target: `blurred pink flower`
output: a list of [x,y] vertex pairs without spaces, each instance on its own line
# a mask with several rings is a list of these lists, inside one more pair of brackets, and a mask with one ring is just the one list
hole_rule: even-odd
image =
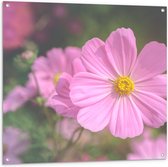
[[70,91],[69,87],[72,79],[72,76],[79,72],[84,71],[85,71],[85,68],[82,63],[80,59],[78,58],[76,58],[71,64],[72,68],[72,72],[70,74],[66,73],[64,73],[61,75],[59,80],[56,86],[56,91],[50,96],[48,100],[47,105],[54,109],[55,111],[61,115],[68,117],[76,118],[77,114],[79,110],[79,107],[75,106],[72,102],[69,96]]
[[47,99],[48,98],[53,94],[51,93],[55,93],[55,88],[59,80],[62,73],[65,72],[66,72],[71,75],[72,73],[72,69],[71,64],[73,60],[81,55],[81,51],[79,48],[73,47],[66,47],[64,51],[60,48],[54,48],[47,52],[47,57],[41,56],[36,59],[32,67],[32,69],[37,81],[40,93],[40,95]]
[[108,126],[112,134],[116,137],[125,138],[138,136],[143,132],[144,124],[145,124],[151,127],[157,128],[163,125],[166,121],[166,100],[164,99],[166,96],[166,75],[162,73],[166,72],[166,45],[156,42],[151,42],[146,45],[137,58],[136,40],[131,29],[120,28],[110,34],[110,35],[105,42],[97,38],[94,38],[85,43],[82,49],[82,56],[81,58],[88,72],[81,72],[75,75],[70,84],[70,97],[73,103],[81,108],[78,113],[77,118],[78,121],[81,126],[94,132],[101,131],[107,126]]
[[[58,123],[57,121],[56,127],[56,131],[60,134],[61,134],[62,137],[68,140],[70,140],[74,132],[79,128],[80,128],[80,126],[75,119],[65,118],[64,119],[59,121]],[[76,132],[73,139],[76,140],[79,134],[79,130],[77,133]]]
[[32,75],[33,74],[29,74],[29,79],[25,86],[17,86],[10,92],[9,93],[3,102],[3,111],[4,113],[12,111],[15,111],[20,107],[34,96],[36,95],[37,91],[34,79]]
[[[37,59],[34,63],[32,69],[37,81],[40,93],[40,95],[44,97],[46,99],[48,99],[46,105],[51,107],[61,114],[62,112],[64,116],[68,116],[73,117],[74,114],[76,114],[76,109],[77,109],[72,103],[69,98],[69,83],[74,70],[77,70],[75,69],[79,67],[78,66],[73,69],[72,65],[72,61],[76,58],[81,56],[81,51],[79,48],[73,47],[68,47],[63,51],[62,49],[58,48],[54,48],[47,52],[47,57],[42,56],[38,58]],[[58,85],[58,89],[57,87],[58,93],[56,90],[57,85]],[[64,74],[66,75],[61,75],[65,72],[68,72]],[[61,95],[57,97],[57,93]],[[69,110],[73,111],[71,112],[67,110]],[[64,76],[66,76],[65,80]],[[54,101],[53,99],[54,96]],[[68,105],[68,109],[67,108]]]
[[143,136],[142,140],[138,141],[139,140],[133,140],[131,144],[131,148],[133,152],[129,154],[128,153],[127,159],[130,160],[135,160],[152,159],[166,159],[167,152],[166,150],[167,146],[166,141],[166,137],[165,135],[161,135],[156,138],[152,138],[150,133],[151,132],[147,131],[143,134]]
[[32,33],[34,26],[33,21],[33,17],[32,12],[30,7],[30,3],[22,2],[3,2],[3,45],[4,49],[6,49],[10,50],[11,49],[15,49],[22,46],[24,42],[26,37],[27,37]]
[[29,137],[27,133],[24,133],[19,130],[19,129],[11,127],[6,127],[3,133],[3,164],[17,164],[22,163],[21,159],[18,157],[21,155],[26,151],[27,151],[30,144]]

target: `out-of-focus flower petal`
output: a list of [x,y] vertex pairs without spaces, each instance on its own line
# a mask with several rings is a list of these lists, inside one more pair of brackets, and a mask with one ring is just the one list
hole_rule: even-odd
[[[155,138],[152,137],[151,132],[146,137],[146,130],[145,130],[141,139],[142,140],[136,140],[136,139],[131,141],[131,145],[132,153],[130,153],[127,155],[127,159],[130,160],[136,160],[153,159],[151,160],[158,159],[166,159],[166,153],[167,155],[166,146],[166,136],[162,134]],[[149,128],[147,131],[149,132]]]
[[8,127],[4,129],[3,136],[3,146],[5,146],[3,152],[4,152],[3,159],[3,163],[6,164],[17,164],[21,163],[21,159],[18,157],[20,156],[26,151],[27,151],[30,145],[30,139],[28,134],[24,132],[23,132],[19,129],[12,127]]

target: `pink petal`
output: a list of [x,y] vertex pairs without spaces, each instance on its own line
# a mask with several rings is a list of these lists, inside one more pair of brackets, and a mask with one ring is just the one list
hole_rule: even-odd
[[50,70],[51,71],[52,69],[53,73],[58,72],[62,72],[66,71],[66,63],[67,65],[65,54],[61,48],[54,48],[50,50],[47,53],[47,58],[48,58],[46,62],[46,64],[47,62]]
[[39,73],[35,73],[34,71],[34,76],[36,77],[37,85],[38,90],[41,96],[45,98],[48,98],[55,90],[54,82],[52,78],[46,74],[45,76],[45,73],[43,77],[43,73],[41,76]]
[[156,42],[151,42],[146,45],[145,46],[140,53],[137,59],[137,61],[132,71],[131,76],[132,79],[137,82],[152,78],[153,77],[166,71],[166,46],[163,44]]
[[141,82],[136,83],[136,89],[139,90],[150,92],[155,94],[164,98],[166,98],[166,76],[164,73],[163,75],[159,75],[148,80]]
[[46,98],[51,94],[54,89],[55,89],[54,84],[53,78],[55,73],[51,67],[53,66],[49,63],[49,59],[46,58],[42,56],[38,58],[37,58],[32,67],[33,73],[33,77],[35,81],[35,83],[37,86],[37,88],[40,94],[41,95],[45,98]]
[[71,82],[70,89],[70,97],[73,103],[78,106],[83,107],[96,103],[101,100],[112,92],[112,84],[107,78],[103,78],[97,75],[91,73],[85,72],[80,72],[74,76]]
[[72,63],[74,59],[80,57],[81,55],[81,49],[76,47],[68,47],[65,49],[66,63],[67,61],[66,68],[66,72],[67,72],[72,75],[73,74],[72,67]]
[[118,74],[119,75],[129,75],[132,68],[135,62],[137,54],[136,44],[136,40],[133,31],[130,29],[120,28],[110,34],[106,41],[105,47],[109,61],[115,70]]
[[28,88],[22,86],[18,86],[16,87],[8,94],[3,103],[3,112],[5,113],[11,111],[16,111],[18,108],[23,106],[24,104],[25,103],[31,98],[33,97],[35,92],[32,92],[32,90]]
[[141,111],[143,120],[145,123],[147,125],[151,127],[157,128],[163,125],[166,121],[166,100],[152,93],[140,91],[139,92],[135,91],[137,92],[133,93],[133,100]]
[[70,92],[69,88],[72,77],[67,73],[63,73],[60,78],[58,82],[56,88],[56,92],[57,90],[58,95],[69,98],[69,92]]
[[57,95],[50,97],[48,100],[46,105],[52,108],[59,114],[63,116],[68,117],[76,118],[77,114],[79,110],[79,108],[77,106],[73,105],[73,104],[70,99],[71,98],[67,98],[60,96]]
[[111,118],[109,126],[111,132],[115,137],[119,137],[124,139],[128,137],[132,138],[133,137],[140,135],[143,131],[143,123],[142,119],[141,112],[137,106],[134,103],[131,97],[126,97],[122,96],[124,97],[119,97],[119,99],[117,99],[113,107]]
[[24,85],[26,86],[17,86],[10,92],[9,93],[5,99],[3,103],[3,112],[15,111],[20,107],[24,105],[24,103],[25,103],[32,98],[37,94],[37,89],[35,81],[33,76],[31,72],[28,77],[29,78],[26,84]]
[[96,53],[99,48],[104,45],[104,42],[97,38],[94,38],[86,42],[82,49],[82,56],[81,58],[83,63],[86,68],[86,70],[95,74],[97,74],[101,76],[108,76],[110,78],[112,77],[112,73],[108,70],[107,65],[104,61],[103,59],[107,57],[106,56],[104,52],[100,52],[103,54],[98,56],[97,57]]
[[80,125],[85,128],[93,132],[101,131],[102,130],[106,127],[110,120],[110,117],[113,104],[114,103],[114,99],[112,95],[110,95],[108,96],[96,103],[87,107],[80,109],[78,114],[77,116],[77,120]]
[[74,75],[79,72],[85,72],[86,71],[85,67],[82,62],[80,58],[77,58],[73,60],[72,65],[72,74]]
[[106,50],[105,49],[105,45],[101,46],[96,50],[95,55],[97,57],[103,62],[101,62],[106,68],[107,73],[108,71],[107,75],[111,80],[115,80],[116,78],[117,76],[118,78],[118,73],[116,72],[114,68],[111,64],[107,56]]
[[76,58],[80,57],[81,55],[81,49],[76,47],[68,47],[66,48],[65,49],[65,53],[67,61],[67,62],[71,62]]
[[48,64],[47,58],[43,56],[41,56],[37,58],[34,63],[32,67],[33,71],[41,71],[45,72],[46,71],[50,71],[50,66]]

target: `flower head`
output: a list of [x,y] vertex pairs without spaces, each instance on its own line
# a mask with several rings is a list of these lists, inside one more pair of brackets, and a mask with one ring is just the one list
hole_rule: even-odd
[[73,60],[81,55],[81,52],[79,48],[73,47],[68,47],[64,50],[60,48],[54,48],[48,51],[46,57],[42,56],[38,57],[35,61],[32,67],[32,70],[34,74],[35,75],[39,90],[40,95],[46,99],[50,97],[55,91],[55,88],[58,82],[60,77],[63,72],[67,72],[68,74],[72,74],[72,69],[71,64]]
[[6,164],[17,164],[21,163],[21,161],[19,157],[22,154],[27,150],[30,144],[29,139],[29,138],[28,134],[21,132],[19,129],[11,127],[6,127],[3,134],[3,163]]
[[65,73],[64,71],[60,77],[58,83],[57,81],[56,90],[52,95],[48,98],[47,105],[54,109],[55,111],[61,115],[68,117],[76,118],[77,115],[80,108],[72,103],[72,102],[69,96],[70,90],[69,88],[73,75],[77,74],[78,72],[85,71],[85,68],[82,63],[80,59],[81,58],[76,58],[72,61],[71,65],[72,71],[71,73]]
[[140,140],[132,141],[131,145],[132,151],[132,153],[128,154],[127,159],[130,160],[134,160],[151,159],[166,159],[166,137],[165,135],[161,135],[155,138],[154,139],[149,131],[145,131],[144,135],[143,133],[143,138]]
[[138,56],[137,55],[136,41],[132,30],[130,29],[120,28],[110,34],[110,35],[105,42],[97,38],[94,38],[90,40],[83,46],[81,59],[88,72],[80,72],[73,77],[70,87],[70,97],[74,105],[75,105],[81,108],[77,115],[77,120],[81,126],[94,132],[100,131],[108,126],[113,136],[122,138],[133,137],[140,135],[143,132],[144,124],[156,128],[162,126],[166,121],[166,100],[164,99],[166,96],[166,75],[162,73],[166,71],[166,45],[154,41],[154,42],[147,43]]

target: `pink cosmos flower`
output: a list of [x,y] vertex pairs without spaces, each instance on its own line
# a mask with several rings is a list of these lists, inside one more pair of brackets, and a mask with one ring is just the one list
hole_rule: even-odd
[[25,103],[36,95],[37,91],[35,82],[32,74],[29,74],[29,79],[25,86],[17,86],[8,94],[3,103],[3,112],[6,113],[11,111],[15,111]]
[[148,131],[143,134],[143,139],[139,141],[137,140],[132,141],[131,146],[133,152],[129,154],[128,153],[127,159],[130,160],[134,160],[151,159],[166,159],[167,152],[166,149],[166,137],[165,135],[161,135],[156,138],[152,138],[152,137],[149,131]]
[[166,96],[166,75],[162,73],[166,71],[166,45],[154,41],[149,43],[145,46],[137,57],[136,41],[133,33],[131,29],[120,28],[110,34],[110,35],[105,42],[97,38],[94,38],[85,43],[82,49],[82,56],[81,58],[88,72],[81,72],[75,75],[71,82],[70,89],[70,97],[73,103],[81,108],[78,113],[77,118],[78,121],[81,126],[94,132],[101,131],[107,126],[115,137],[125,138],[138,136],[143,132],[144,124],[145,124],[151,127],[157,128],[163,125],[166,121],[166,100],[164,99]]
[[49,98],[47,102],[47,105],[54,109],[55,111],[61,115],[68,117],[76,118],[77,114],[79,110],[79,107],[74,105],[71,100],[69,96],[70,91],[69,87],[72,79],[72,76],[79,72],[84,71],[85,71],[85,68],[82,63],[80,59],[81,58],[75,58],[71,64],[72,72],[69,74],[64,72],[60,77],[60,78],[56,86],[56,90]]
[[30,144],[29,137],[27,133],[24,133],[19,130],[19,129],[11,127],[6,127],[3,134],[3,163],[6,164],[17,164],[22,163],[21,159],[18,157],[22,154],[27,150]]
[[15,49],[22,46],[25,40],[25,38],[29,36],[32,32],[34,28],[32,10],[31,12],[30,3],[20,2],[4,2],[3,5],[3,45],[4,49],[9,49],[7,50],[14,49]]
[[55,92],[55,87],[60,77],[63,72],[68,72],[66,73],[72,74],[71,62],[72,62],[74,58],[78,57],[81,55],[81,51],[79,48],[73,47],[66,47],[64,51],[60,48],[54,48],[47,52],[47,56],[46,57],[42,56],[38,57],[35,61],[32,67],[33,72],[36,78],[36,79],[41,97],[42,96],[47,99],[49,97],[50,97],[53,92]]

